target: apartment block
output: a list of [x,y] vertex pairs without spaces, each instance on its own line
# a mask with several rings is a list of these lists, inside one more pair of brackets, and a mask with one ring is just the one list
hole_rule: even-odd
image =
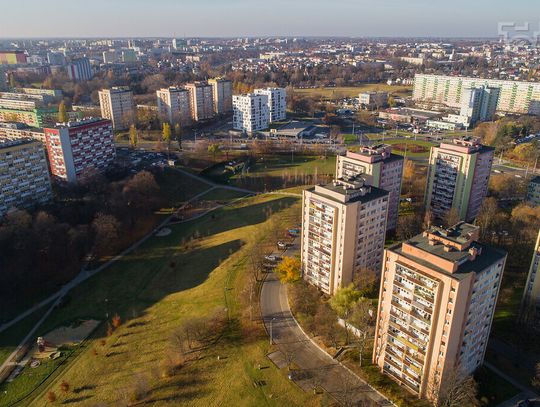
[[268,105],[268,96],[264,95],[250,94],[244,95],[233,95],[233,128],[244,132],[250,134],[268,129],[269,125],[270,115]]
[[361,147],[358,152],[347,151],[346,155],[342,156],[338,155],[336,165],[336,177],[340,178],[361,175],[368,184],[387,191],[389,195],[387,226],[387,230],[395,230],[397,226],[404,162],[403,156],[392,154],[392,147],[389,145],[375,145],[370,147]]
[[7,141],[13,141],[25,139],[33,139],[38,141],[45,142],[45,138],[44,133],[42,129],[38,128],[31,127],[22,123],[14,122],[0,122],[0,142]]
[[304,279],[328,295],[333,295],[338,289],[351,283],[357,275],[367,269],[379,273],[382,265],[388,206],[388,192],[366,184],[363,178],[357,176],[337,179],[332,183],[324,186],[319,185],[303,192],[301,250],[302,273]]
[[110,120],[95,118],[77,122],[59,123],[53,128],[45,128],[44,130],[51,172],[55,179],[70,183],[75,183],[87,176],[106,170],[116,157],[112,124]]
[[70,80],[75,81],[87,81],[93,78],[93,71],[88,58],[78,58],[80,59],[75,59],[70,62],[67,66],[67,70],[68,74]]
[[540,331],[540,279],[539,275],[540,261],[540,231],[536,241],[536,242],[532,259],[523,296],[521,310],[521,320],[529,327]]
[[527,196],[526,201],[528,205],[535,206],[539,206],[540,204],[540,176],[535,176],[535,177],[531,179],[528,185]]
[[363,105],[371,108],[376,107],[385,107],[388,103],[388,92],[363,92],[359,94],[359,101],[360,105]]
[[0,100],[0,122],[18,122],[26,124],[33,127],[42,127],[48,124],[53,123],[57,116],[58,110],[54,107],[43,107],[37,100],[19,99],[8,99],[4,98]]
[[156,91],[158,112],[161,118],[173,125],[179,124],[183,126],[191,125],[192,119],[190,97],[189,91],[183,88],[175,87],[170,87],[168,88],[164,88]]
[[132,91],[125,87],[114,87],[111,89],[104,89],[99,92],[99,97],[102,117],[111,120],[114,129],[117,130],[127,129],[135,120],[136,114]]
[[418,396],[436,400],[441,389],[448,377],[454,374],[465,376],[471,374],[483,363],[507,254],[478,242],[479,227],[462,222],[448,229],[433,227],[421,234],[385,250],[383,272],[381,281],[373,357],[373,361],[381,371]]
[[442,218],[454,207],[462,221],[471,221],[475,219],[487,194],[489,179],[493,160],[494,148],[483,146],[477,138],[465,137],[448,142],[444,142],[438,147],[432,147],[430,155],[425,200],[426,207],[431,209],[435,217]]
[[24,208],[40,204],[44,204],[51,200],[52,196],[51,184],[43,144],[37,141],[20,139],[22,140],[0,141],[0,216],[5,215],[11,208]]
[[214,111],[213,88],[212,86],[204,82],[198,82],[194,83],[186,84],[186,88],[189,92],[191,112],[193,121],[198,121],[210,119],[214,117]]
[[264,89],[257,89],[253,92],[256,94],[268,96],[268,104],[270,115],[270,123],[282,121],[286,119],[286,90],[282,88],[268,88]]
[[496,111],[504,113],[531,114],[540,115],[540,82],[534,82],[503,80],[424,74],[416,74],[414,82],[413,99],[418,102],[425,102],[445,105],[451,107],[460,108],[464,91],[467,89],[483,86],[487,88],[499,88],[500,92]]
[[212,86],[213,94],[214,112],[217,114],[224,114],[232,112],[232,81],[221,78],[209,79],[208,83]]
[[460,116],[467,118],[467,126],[476,124],[478,122],[490,120],[493,118],[496,112],[500,93],[500,88],[494,87],[479,86],[474,88],[468,88],[464,89],[461,97]]

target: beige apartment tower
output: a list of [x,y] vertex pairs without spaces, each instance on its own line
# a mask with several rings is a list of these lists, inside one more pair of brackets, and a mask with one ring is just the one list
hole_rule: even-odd
[[453,208],[456,210],[461,220],[471,222],[476,218],[488,191],[488,185],[493,161],[494,149],[481,144],[478,139],[470,137],[464,137],[448,142],[444,142],[438,147],[432,147],[430,156],[425,199],[426,208],[430,208],[435,217],[442,218]]
[[121,130],[129,128],[131,124],[135,123],[136,113],[132,91],[125,87],[112,87],[114,88],[99,90],[99,97],[102,117],[111,120],[114,130]]
[[392,146],[383,144],[369,147],[361,147],[358,152],[354,152],[348,151],[345,156],[338,156],[336,164],[336,177],[360,175],[366,180],[367,184],[372,185],[378,188],[388,191],[389,195],[387,230],[395,230],[397,227],[397,223],[403,172],[404,161],[403,157],[392,153]]
[[189,92],[190,100],[190,107],[193,121],[207,120],[214,117],[214,111],[213,90],[212,86],[204,82],[198,82],[194,83],[186,84],[186,88]]
[[189,91],[183,88],[173,87],[163,88],[156,91],[158,112],[161,119],[167,121],[172,125],[180,124],[182,126],[186,126],[192,123],[190,96]]
[[232,112],[233,108],[232,103],[232,81],[222,78],[209,79],[208,83],[212,86],[214,111],[217,115],[226,114]]
[[357,274],[367,269],[380,273],[385,237],[388,206],[388,192],[366,184],[362,177],[345,177],[323,186],[316,186],[303,192],[301,251],[302,272],[305,280],[330,296],[338,289],[352,282]]
[[471,375],[483,362],[506,259],[506,253],[478,243],[479,227],[462,222],[448,229],[433,227],[419,235],[385,250],[379,300],[373,360],[380,370],[418,396],[436,400],[441,388],[451,374]]

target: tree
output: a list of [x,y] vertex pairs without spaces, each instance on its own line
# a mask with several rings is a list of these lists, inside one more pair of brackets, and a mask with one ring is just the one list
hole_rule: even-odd
[[50,403],[54,403],[57,399],[56,393],[52,391],[49,391],[47,394],[47,399]]
[[69,383],[64,380],[60,383],[60,389],[65,393],[69,392],[70,388],[70,387]]
[[472,407],[480,405],[476,397],[477,393],[477,384],[472,376],[465,376],[459,372],[457,368],[453,368],[447,375],[443,376],[443,380],[439,388],[436,383],[432,383],[429,389],[432,399],[436,401],[436,407],[457,407],[468,406]]
[[65,102],[63,101],[61,101],[58,107],[58,120],[60,123],[64,123],[68,121],[68,117],[67,116]]
[[365,298],[360,298],[354,305],[351,311],[349,319],[350,324],[358,330],[360,334],[358,337],[359,357],[359,365],[362,366],[362,358],[366,343],[368,338],[372,336],[373,331],[372,320],[373,322],[371,302]]
[[476,219],[476,225],[480,227],[480,235],[483,241],[494,231],[492,227],[499,212],[498,204],[496,199],[492,197],[487,197],[484,201],[482,205],[478,215]]
[[182,131],[181,127],[179,123],[177,123],[174,128],[174,131],[176,139],[178,143],[178,147],[181,152],[182,148]]
[[447,227],[451,227],[455,225],[461,221],[460,216],[458,211],[457,208],[453,207],[445,214],[444,221]]
[[316,314],[314,318],[314,324],[317,328],[319,333],[328,341],[330,341],[333,347],[336,348],[338,347],[338,331],[336,328],[337,318],[334,312],[330,309],[326,303],[320,303]]
[[171,136],[171,128],[169,123],[165,122],[164,124],[163,122],[162,135],[162,139],[167,145],[167,152],[168,154],[170,150]]
[[92,223],[92,229],[94,230],[95,236],[94,251],[96,256],[100,256],[111,253],[113,252],[117,245],[117,241],[119,237],[120,223],[114,216],[102,213],[98,213]]
[[116,329],[120,327],[122,323],[121,317],[117,314],[115,314],[112,319],[111,323],[114,329]]
[[138,135],[136,127],[132,124],[130,127],[129,132],[129,140],[131,148],[135,149],[137,147],[138,141]]
[[344,320],[347,334],[347,344],[349,341],[349,331],[347,323],[348,320],[356,303],[360,300],[361,296],[360,291],[356,290],[355,286],[351,282],[348,286],[338,289],[330,300],[330,304],[331,308],[335,311],[340,318]]
[[292,283],[298,281],[300,278],[300,274],[301,264],[299,259],[295,257],[287,257],[286,255],[278,265],[275,270],[279,278],[282,283]]
[[220,147],[219,144],[212,144],[208,146],[207,150],[213,157],[215,161],[217,155],[220,151]]
[[425,212],[423,220],[422,227],[423,230],[427,230],[432,226],[434,218],[432,210],[429,208],[427,208]]

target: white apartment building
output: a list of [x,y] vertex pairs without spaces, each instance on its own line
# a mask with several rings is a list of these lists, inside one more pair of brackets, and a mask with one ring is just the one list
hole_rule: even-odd
[[208,83],[212,86],[213,94],[214,112],[217,114],[224,114],[232,112],[232,81],[221,78],[209,79]]
[[190,97],[189,91],[183,88],[175,87],[170,87],[168,88],[163,88],[157,91],[156,90],[158,112],[161,118],[167,121],[174,126],[174,125],[178,124],[185,126],[192,123],[192,119]]
[[504,113],[512,113],[540,115],[540,82],[532,82],[490,79],[424,74],[416,74],[414,82],[413,99],[418,102],[426,102],[444,105],[461,109],[462,95],[465,89],[475,88],[482,86],[489,88],[499,88],[500,92],[496,111]]
[[333,295],[338,289],[351,283],[358,274],[367,269],[380,273],[383,257],[388,206],[388,192],[365,184],[363,179],[359,177],[338,179],[327,185],[314,187],[303,192],[301,250],[302,273],[304,279],[328,295]]
[[383,144],[369,147],[361,147],[358,152],[347,151],[345,156],[338,155],[336,163],[336,177],[340,178],[361,175],[368,184],[389,192],[388,216],[387,221],[387,230],[395,230],[397,226],[404,162],[403,157],[392,153],[392,146]]
[[102,117],[111,120],[114,130],[120,130],[125,129],[135,122],[136,114],[132,91],[125,87],[114,87],[111,89],[104,89],[99,92],[99,97]]
[[445,379],[454,374],[465,376],[470,375],[483,363],[506,259],[506,253],[478,243],[479,227],[461,222],[449,229],[433,227],[421,234],[385,250],[383,272],[380,289],[373,361],[383,372],[414,394],[436,401]]
[[190,107],[193,121],[198,121],[210,119],[214,117],[214,109],[213,90],[212,86],[204,82],[198,82],[194,83],[186,84],[186,88],[189,92],[190,100]]
[[20,140],[0,141],[0,217],[4,215],[12,208],[23,208],[39,204],[44,204],[51,200],[52,196],[51,183],[48,170],[47,161],[42,143],[37,141],[25,139]]
[[286,90],[282,88],[268,88],[264,89],[257,89],[253,92],[256,94],[268,96],[268,103],[270,115],[270,123],[282,121],[286,119]]
[[268,105],[268,96],[255,94],[248,94],[244,95],[233,95],[233,128],[250,134],[268,129],[270,115]]
[[466,117],[469,125],[472,125],[478,122],[492,119],[496,112],[500,93],[500,88],[492,87],[481,86],[473,88],[467,88],[463,90],[461,98],[460,116]]

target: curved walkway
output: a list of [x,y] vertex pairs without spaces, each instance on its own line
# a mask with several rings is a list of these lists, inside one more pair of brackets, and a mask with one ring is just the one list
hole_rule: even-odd
[[280,283],[274,273],[269,273],[262,287],[260,304],[263,321],[267,329],[271,334],[274,344],[278,345],[279,350],[283,358],[291,360],[300,368],[299,374],[292,377],[298,385],[306,391],[320,386],[343,405],[359,405],[392,406],[393,404],[347,368],[336,361],[312,342],[299,326],[291,313],[288,303],[286,287]]

